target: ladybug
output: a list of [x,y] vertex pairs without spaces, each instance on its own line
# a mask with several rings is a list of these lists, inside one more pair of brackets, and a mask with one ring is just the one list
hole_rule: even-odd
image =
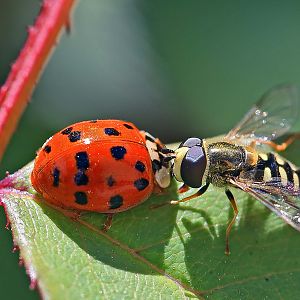
[[65,209],[73,209],[79,211],[90,211],[111,214],[129,209],[145,201],[156,189],[161,190],[169,187],[171,178],[169,162],[164,162],[164,156],[161,150],[165,148],[163,144],[146,132],[138,130],[134,124],[119,120],[95,120],[76,123],[65,128],[48,139],[37,153],[31,177],[31,181],[34,188],[49,203],[57,207]]

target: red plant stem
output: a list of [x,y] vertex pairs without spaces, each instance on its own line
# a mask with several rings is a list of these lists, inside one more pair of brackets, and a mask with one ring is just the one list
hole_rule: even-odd
[[26,42],[17,59],[13,65],[6,81],[0,90],[0,159],[1,159],[12,135],[16,128],[21,115],[25,109],[41,73],[53,48],[57,43],[61,29],[65,26],[69,27],[70,12],[74,4],[75,0],[44,0],[39,14],[34,25],[29,28]]

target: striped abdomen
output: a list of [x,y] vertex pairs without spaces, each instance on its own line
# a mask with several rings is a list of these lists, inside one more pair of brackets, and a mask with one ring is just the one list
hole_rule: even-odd
[[294,165],[290,162],[283,158],[277,154],[273,153],[260,153],[258,156],[258,160],[256,165],[253,171],[254,181],[269,181],[273,178],[280,178],[282,184],[286,186],[288,182],[293,185],[295,190],[299,190],[300,174],[300,170]]

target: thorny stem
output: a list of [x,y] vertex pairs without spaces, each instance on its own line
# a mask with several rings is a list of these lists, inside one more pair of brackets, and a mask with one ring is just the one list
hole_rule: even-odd
[[40,12],[33,26],[29,27],[27,39],[17,59],[11,68],[10,72],[6,81],[0,89],[0,160],[1,160],[8,143],[17,126],[19,120],[31,96],[31,95],[52,50],[57,43],[61,29],[65,26],[69,29],[70,21],[70,12],[76,0],[44,0],[42,4]]

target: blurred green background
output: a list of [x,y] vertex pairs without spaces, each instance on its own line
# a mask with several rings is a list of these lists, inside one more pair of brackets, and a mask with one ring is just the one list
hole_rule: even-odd
[[[148,131],[167,143],[179,141],[189,136],[196,135],[206,137],[226,132],[234,125],[263,92],[282,81],[300,84],[300,1],[236,1],[122,0],[108,1],[90,0],[79,2],[75,11],[71,35],[63,35],[60,43],[48,65],[1,163],[1,177],[6,170],[13,172],[34,158],[35,152],[47,137],[68,124],[82,120],[100,118],[114,118],[130,120],[140,128]],[[40,1],[0,0],[0,82],[3,83],[26,37],[26,27],[32,23],[39,10]],[[5,215],[1,210],[0,219],[0,255],[1,259],[0,278],[1,299],[39,299],[38,293],[29,289],[29,281],[23,268],[18,267],[18,253],[11,253],[13,247],[11,233],[5,229]]]

